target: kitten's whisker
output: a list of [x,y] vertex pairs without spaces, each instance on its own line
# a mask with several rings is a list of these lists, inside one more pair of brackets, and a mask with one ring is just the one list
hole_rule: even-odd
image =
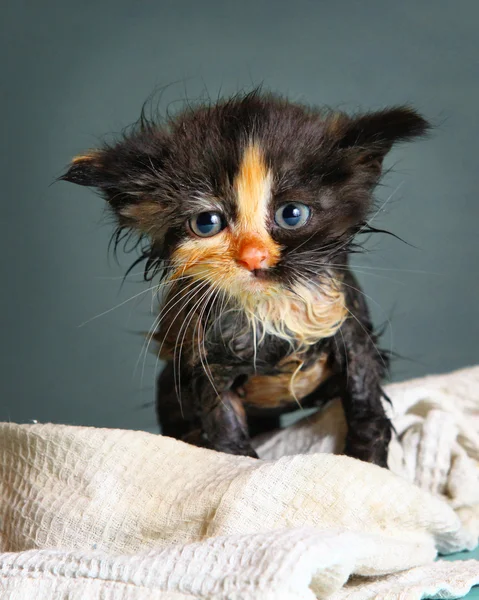
[[348,239],[343,246],[338,249],[343,248],[358,235],[367,229],[380,212],[382,212],[387,204],[394,196],[404,183],[402,180],[398,185],[388,197],[377,210],[372,217],[365,222],[363,226]]
[[[178,386],[176,389],[177,396],[181,405],[181,356],[186,335],[191,322],[195,315],[197,309],[204,301],[211,289],[207,287],[205,292],[193,306],[186,316],[181,326],[176,339],[174,351],[174,357],[176,357],[176,350],[178,345],[178,341],[183,329],[183,334],[179,348],[178,358],[177,362],[178,366]],[[192,345],[194,342],[194,334],[192,340]],[[197,317],[197,324],[199,320],[198,314]],[[176,377],[174,377],[175,381],[175,387],[176,385]]]
[[154,336],[161,318],[160,313],[154,320],[148,331],[144,341],[137,360],[135,366],[133,373],[133,377],[135,377],[137,369],[139,365],[142,355],[143,359],[140,381],[140,389],[142,389],[144,376],[145,366],[149,345],[151,340]]
[[369,331],[366,328],[354,314],[345,306],[344,307],[347,311],[356,321],[362,329],[367,336],[375,350],[385,370],[387,371],[388,367],[384,360],[384,359],[378,347],[373,340],[371,336]]
[[[161,266],[161,270],[171,269],[175,269],[184,266],[192,265],[188,261],[180,262],[176,261],[169,265],[163,265]],[[224,262],[218,261],[202,261],[199,263],[197,263],[201,266],[207,265],[211,265],[218,266],[224,264]]]
[[341,327],[340,326],[339,331],[343,344],[345,361],[346,379],[347,385],[349,382],[349,363],[347,347],[344,338]]
[[256,317],[256,315],[252,314],[251,324],[252,328],[253,340],[253,366],[255,373],[257,369],[257,344],[258,346],[257,339]]
[[[154,372],[154,377],[156,377],[156,373],[157,371],[162,349],[167,337],[170,330],[183,308],[182,306],[173,319],[164,336],[159,348],[156,352],[156,356]],[[197,283],[200,289],[194,289],[189,291],[183,299],[187,301],[189,297],[200,291],[206,284],[206,282],[198,280],[193,280],[192,285]],[[172,308],[179,303],[181,299],[168,309],[166,313],[163,312],[168,305],[171,301],[169,301],[162,309],[160,313],[161,319],[169,313]],[[173,299],[180,295],[184,291],[185,287],[182,287],[173,297]],[[159,321],[155,327],[155,331],[158,329]],[[182,410],[181,404],[180,409]]]
[[[199,358],[204,371],[206,372],[205,366],[203,364],[201,348],[200,341],[200,325],[203,330],[203,343],[206,336],[206,332],[202,322],[202,312],[197,320],[194,328],[192,337],[194,346],[196,340],[197,341],[198,353]],[[196,339],[196,337],[198,331],[198,335]],[[203,309],[205,305],[204,303]]]
[[197,276],[199,276],[204,275],[208,273],[208,270],[204,270],[194,274],[195,275],[189,274],[187,274],[179,276],[174,279],[168,279],[162,282],[158,287],[158,292],[160,291],[160,287],[163,287],[169,285],[173,286],[175,284],[179,281],[184,280],[194,280],[198,278]]
[[337,265],[343,267],[350,267],[354,272],[357,268],[364,269],[379,270],[384,271],[399,272],[419,274],[435,275],[440,276],[444,274],[440,273],[431,271],[419,270],[414,270],[393,268],[381,267],[362,265],[353,265],[351,268],[350,265]]
[[[404,282],[398,280],[387,276],[369,272],[364,272],[359,268],[355,268],[351,269],[351,267],[345,266],[344,267],[336,265],[333,263],[329,264],[323,263],[318,263],[313,260],[309,261],[299,262],[296,265],[297,268],[307,268],[306,265],[311,265],[315,267],[324,267],[333,270],[358,273],[362,275],[368,276],[372,276],[399,284],[404,285]],[[315,271],[315,274],[320,275],[319,273]]]
[[[178,400],[181,407],[181,366],[180,362],[181,360],[182,346],[184,342],[184,338],[188,329],[189,325],[195,314],[196,310],[211,292],[211,289],[208,287],[201,297],[196,301],[188,312],[181,326],[176,338],[173,355],[173,367],[174,371],[173,375],[175,384],[175,389]],[[184,329],[184,332],[181,344],[179,349],[178,362],[176,361],[178,341]]]
[[[382,355],[367,329],[365,327],[355,315],[348,308],[344,302],[343,305],[344,308],[356,321],[362,329],[367,336],[375,350],[385,369],[387,370],[387,366]],[[321,287],[320,283],[314,280],[312,280],[309,282],[318,287],[321,292]],[[337,284],[342,282],[333,279]],[[341,330],[341,328],[338,329]]]
[[144,290],[143,290],[137,294],[123,301],[117,305],[94,316],[78,325],[79,328],[84,326],[89,323],[111,312],[144,294],[156,288],[156,285]]
[[[178,402],[180,406],[180,411],[183,418],[184,415],[182,401],[181,378],[181,355],[185,336],[188,330],[189,325],[194,316],[196,303],[187,314],[180,328],[176,338],[173,354],[173,376],[175,387],[175,391]],[[184,330],[182,341],[180,345],[178,359],[176,357],[177,344],[183,328]],[[199,301],[200,303],[203,296]]]
[[[187,303],[199,293],[201,289],[205,288],[206,283],[204,282],[201,284],[199,284],[199,289],[194,288],[188,292],[184,298],[182,297],[177,303],[184,299],[185,303],[181,305],[164,336],[160,347],[157,352],[157,356],[156,360],[155,365],[157,365],[164,344],[171,328],[182,311]],[[176,380],[175,363],[175,359],[176,345],[173,354],[173,366],[174,372],[175,390],[176,392]],[[183,408],[181,398],[177,393],[177,398],[179,402],[180,407],[180,411],[183,417]],[[169,311],[170,309],[174,307],[170,307]],[[146,360],[146,353],[145,358]]]
[[[333,277],[331,273],[327,273],[326,276],[337,285],[339,286],[343,285],[353,290],[362,295],[377,306],[381,311],[386,318],[389,325],[392,331],[392,325],[389,318],[388,319],[384,309],[379,303],[360,289],[356,287],[346,283],[342,280],[337,279]],[[321,276],[309,269],[309,272],[313,273],[315,276],[319,277]],[[317,283],[313,280],[308,280],[314,285]],[[297,268],[296,272],[300,273]],[[304,269],[308,271],[307,267]]]
[[[178,296],[184,292],[184,290],[190,288],[199,282],[193,279],[193,281],[180,289],[162,308],[159,314],[155,319],[153,326],[149,330],[146,338],[144,342],[134,369],[134,376],[135,374],[142,356],[144,356],[141,379],[141,383],[143,380],[145,363],[149,345],[159,325],[163,319],[182,299],[181,296],[174,304],[170,305]],[[194,289],[187,292],[186,297],[195,291]],[[164,311],[168,308],[168,310]]]
[[219,316],[218,314],[217,320],[219,321],[220,333],[221,338],[224,344],[224,336],[222,326],[222,317],[224,316],[225,312],[225,306],[227,302],[229,300],[226,293],[223,292],[223,301],[219,311]]
[[[125,280],[125,275],[121,275],[123,276],[108,277],[110,276],[95,276],[94,279],[99,280]],[[139,271],[139,272],[132,273],[128,273],[126,277],[133,276],[141,276],[143,275],[143,271]]]
[[388,326],[390,334],[390,347],[389,352],[392,353],[393,347],[393,331],[392,324],[390,319],[381,305],[371,297],[359,289],[343,282],[337,282],[348,287],[356,292],[361,294],[367,299],[378,307],[386,319]]
[[[208,322],[210,317],[210,314],[214,307],[215,309],[218,296],[222,293],[220,288],[218,286],[218,288],[217,292],[215,296],[212,300],[210,309],[207,316],[206,317],[206,322]],[[203,346],[205,358],[206,365],[214,381],[214,378],[210,367],[208,363],[208,359],[206,350],[205,345],[205,336],[203,339]]]
[[305,244],[313,238],[316,233],[315,231],[311,236],[310,236],[304,241],[293,249],[290,253],[291,254],[293,254],[298,251],[298,249],[302,247]]
[[[201,292],[209,283],[205,281],[197,281],[198,287],[197,289],[190,290],[185,297],[186,298],[182,298],[174,304],[177,304],[183,299],[185,300],[184,306],[182,305],[174,318],[165,333],[157,354],[158,357],[161,356],[161,352],[167,337],[173,325],[183,309],[185,308],[189,301],[193,299],[195,295]],[[170,307],[169,312],[173,307]],[[184,290],[180,290],[180,292]]]
[[[203,337],[202,341],[204,358],[204,363],[203,360],[203,356],[201,351],[201,347],[199,345],[199,354],[201,363],[204,370],[216,394],[216,396],[220,398],[220,395],[216,387],[214,382],[214,378],[208,363],[205,342],[208,321],[212,310],[215,304],[217,298],[220,292],[219,286],[217,289],[213,288],[212,293],[208,298],[209,299],[205,302],[200,315],[199,320],[203,322],[203,316],[209,302],[210,306],[209,310],[204,320],[205,322]],[[213,298],[213,292],[216,292],[215,296]]]

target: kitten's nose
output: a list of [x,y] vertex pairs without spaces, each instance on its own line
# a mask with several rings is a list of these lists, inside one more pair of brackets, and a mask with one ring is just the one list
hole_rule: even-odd
[[246,245],[241,248],[236,260],[242,266],[251,271],[267,268],[268,266],[269,251],[263,247],[252,245]]

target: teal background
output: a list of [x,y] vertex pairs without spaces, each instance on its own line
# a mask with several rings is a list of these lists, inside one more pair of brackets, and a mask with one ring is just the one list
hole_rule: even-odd
[[[120,256],[121,267],[107,258],[107,245],[112,228],[104,214],[102,201],[91,191],[63,183],[50,185],[72,156],[92,146],[106,132],[118,132],[138,117],[142,103],[155,88],[172,83],[163,96],[162,106],[174,110],[185,96],[194,99],[207,92],[213,97],[262,83],[297,100],[358,110],[410,101],[437,125],[431,139],[397,149],[387,160],[391,170],[377,196],[383,208],[372,224],[386,226],[416,247],[380,236],[370,242],[371,254],[359,258],[361,277],[378,325],[391,318],[382,343],[407,358],[395,361],[394,379],[463,367],[478,361],[479,252],[478,151],[479,62],[477,26],[479,15],[478,0],[405,0],[396,3],[382,0],[210,1],[73,0],[6,1],[0,18],[2,149],[1,162],[1,254],[0,419],[18,421],[38,420],[113,427],[155,429],[154,408],[141,406],[153,399],[155,358],[139,359],[143,339],[138,335],[152,324],[151,295],[139,276],[130,277],[120,291],[121,276],[132,257]],[[111,311],[85,325],[80,324],[105,311]],[[141,295],[112,310],[136,294]]]

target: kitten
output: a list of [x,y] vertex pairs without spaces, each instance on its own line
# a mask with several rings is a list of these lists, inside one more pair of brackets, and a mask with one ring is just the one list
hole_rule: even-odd
[[75,158],[62,180],[98,188],[119,220],[117,240],[124,230],[133,230],[147,242],[145,277],[150,279],[158,273],[167,282],[162,311],[155,325],[155,337],[160,345],[159,356],[168,362],[158,379],[157,410],[163,434],[225,452],[255,456],[249,436],[278,427],[280,412],[320,405],[335,396],[341,397],[348,426],[345,454],[386,467],[392,425],[384,412],[382,383],[387,367],[387,355],[378,350],[365,299],[347,263],[357,234],[369,228],[366,220],[372,208],[372,193],[381,176],[383,158],[395,143],[424,135],[429,124],[408,106],[351,116],[339,112],[311,109],[276,96],[255,91],[212,105],[190,108],[164,123],[154,123],[142,117],[134,130],[116,142]]

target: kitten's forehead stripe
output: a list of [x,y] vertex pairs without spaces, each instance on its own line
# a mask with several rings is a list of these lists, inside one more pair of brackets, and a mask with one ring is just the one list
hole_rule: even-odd
[[264,234],[266,233],[266,224],[267,210],[271,195],[272,175],[265,162],[263,154],[258,144],[252,142],[245,149],[234,184],[236,194],[238,210],[238,227],[244,231],[253,231]]

